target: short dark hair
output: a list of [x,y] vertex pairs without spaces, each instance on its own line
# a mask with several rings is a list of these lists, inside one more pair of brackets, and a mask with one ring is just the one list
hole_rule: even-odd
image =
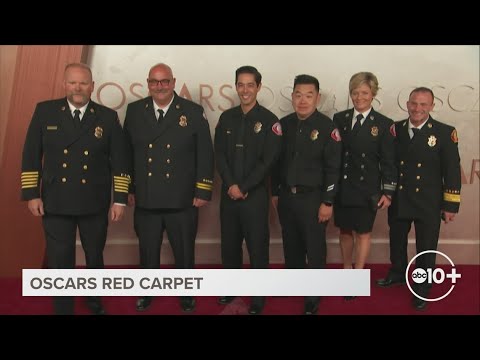
[[313,84],[318,92],[319,92],[319,83],[318,79],[313,76],[304,74],[300,74],[302,75],[297,75],[294,80],[294,89],[297,85],[302,84]]
[[254,67],[252,66],[246,65],[248,66],[242,66],[237,69],[235,73],[235,84],[237,84],[239,75],[244,73],[253,74],[255,79],[256,84],[257,86],[261,83],[262,77],[261,73]]
[[431,95],[432,99],[432,103],[433,103],[435,98],[433,92],[430,88],[424,87],[418,87],[411,91],[410,95],[409,93],[409,98],[410,98],[412,94],[418,92],[429,93]]

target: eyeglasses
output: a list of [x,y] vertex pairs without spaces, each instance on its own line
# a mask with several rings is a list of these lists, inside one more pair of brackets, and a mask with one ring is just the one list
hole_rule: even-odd
[[160,83],[163,86],[168,86],[170,84],[171,80],[172,79],[164,79],[160,80],[154,79],[147,79],[148,84],[151,86],[158,86]]

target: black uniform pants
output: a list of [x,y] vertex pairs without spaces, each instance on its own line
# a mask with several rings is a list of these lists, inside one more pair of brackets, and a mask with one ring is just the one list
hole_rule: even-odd
[[[438,216],[434,216],[423,218],[399,218],[396,214],[395,208],[389,211],[388,221],[390,229],[389,233],[390,237],[390,259],[392,266],[389,273],[389,277],[398,280],[405,278],[405,273],[408,263],[407,247],[408,245],[408,236],[412,222],[414,223],[416,240],[416,254],[424,251],[437,249],[440,227],[440,210]],[[428,268],[434,269],[436,261],[436,253],[427,253],[416,258],[416,268],[421,268],[425,270]],[[419,284],[414,283],[413,288],[416,293],[421,296],[426,297],[431,289],[431,285],[426,282]]]
[[198,208],[192,206],[184,209],[147,209],[136,207],[134,213],[134,225],[135,231],[139,239],[140,259],[140,264],[143,269],[158,269],[160,266],[160,254],[164,230],[166,230],[169,241],[172,248],[176,267],[178,269],[189,269],[194,268],[194,251],[198,222]]
[[[308,262],[308,267],[314,269],[322,269],[326,267],[326,230],[327,222],[321,223],[318,222],[318,213],[321,202],[321,193],[319,189],[311,192],[293,194],[286,189],[282,189],[280,193],[278,206],[279,218],[282,229],[283,244],[286,268],[293,269],[305,268]],[[304,300],[313,302],[318,301],[319,297],[313,296],[309,296]]]
[[[52,269],[75,269],[76,232],[78,227],[81,242],[85,255],[86,263],[86,267],[90,269],[104,268],[103,253],[106,241],[108,224],[108,210],[96,214],[75,216],[67,215],[60,215],[45,213],[42,219],[46,240],[46,250],[48,267]],[[54,306],[55,314],[74,314],[74,298],[70,296],[66,297],[54,297]]]
[[242,248],[243,240],[245,240],[252,268],[263,269],[268,268],[269,262],[269,223],[268,219],[269,209],[268,191],[263,185],[250,191],[245,200],[231,200],[224,188],[222,192],[220,206],[221,232],[221,247],[222,263],[225,268],[234,269],[238,269],[242,268],[243,262],[243,252]]

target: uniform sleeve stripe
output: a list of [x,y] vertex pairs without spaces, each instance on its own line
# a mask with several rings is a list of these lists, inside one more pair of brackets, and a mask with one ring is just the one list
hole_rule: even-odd
[[444,193],[443,199],[446,201],[451,202],[460,203],[460,194],[456,194]]
[[38,173],[37,175],[22,175],[21,178],[22,180],[33,179],[38,179],[39,175],[38,177]]
[[128,186],[116,185],[113,187],[116,189],[127,190],[127,192],[129,187]]
[[200,189],[207,190],[211,191],[213,188],[213,186],[211,185],[200,183],[196,183],[196,187]]
[[24,181],[20,182],[22,183],[22,186],[27,185],[36,185],[37,183],[36,179],[35,181]]
[[128,194],[128,189],[120,188],[115,186],[115,192],[122,192]]
[[38,177],[39,172],[37,171],[34,171],[30,172],[22,172],[22,176],[27,175],[37,175]]
[[396,189],[396,185],[387,184],[383,184],[385,185],[383,186],[385,190],[394,190]]
[[36,183],[35,185],[22,185],[22,189],[33,188],[37,187]]

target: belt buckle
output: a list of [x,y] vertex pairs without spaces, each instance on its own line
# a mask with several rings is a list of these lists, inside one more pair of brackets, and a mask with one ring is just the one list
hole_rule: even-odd
[[297,192],[297,187],[291,187],[290,189],[292,194],[296,194]]

